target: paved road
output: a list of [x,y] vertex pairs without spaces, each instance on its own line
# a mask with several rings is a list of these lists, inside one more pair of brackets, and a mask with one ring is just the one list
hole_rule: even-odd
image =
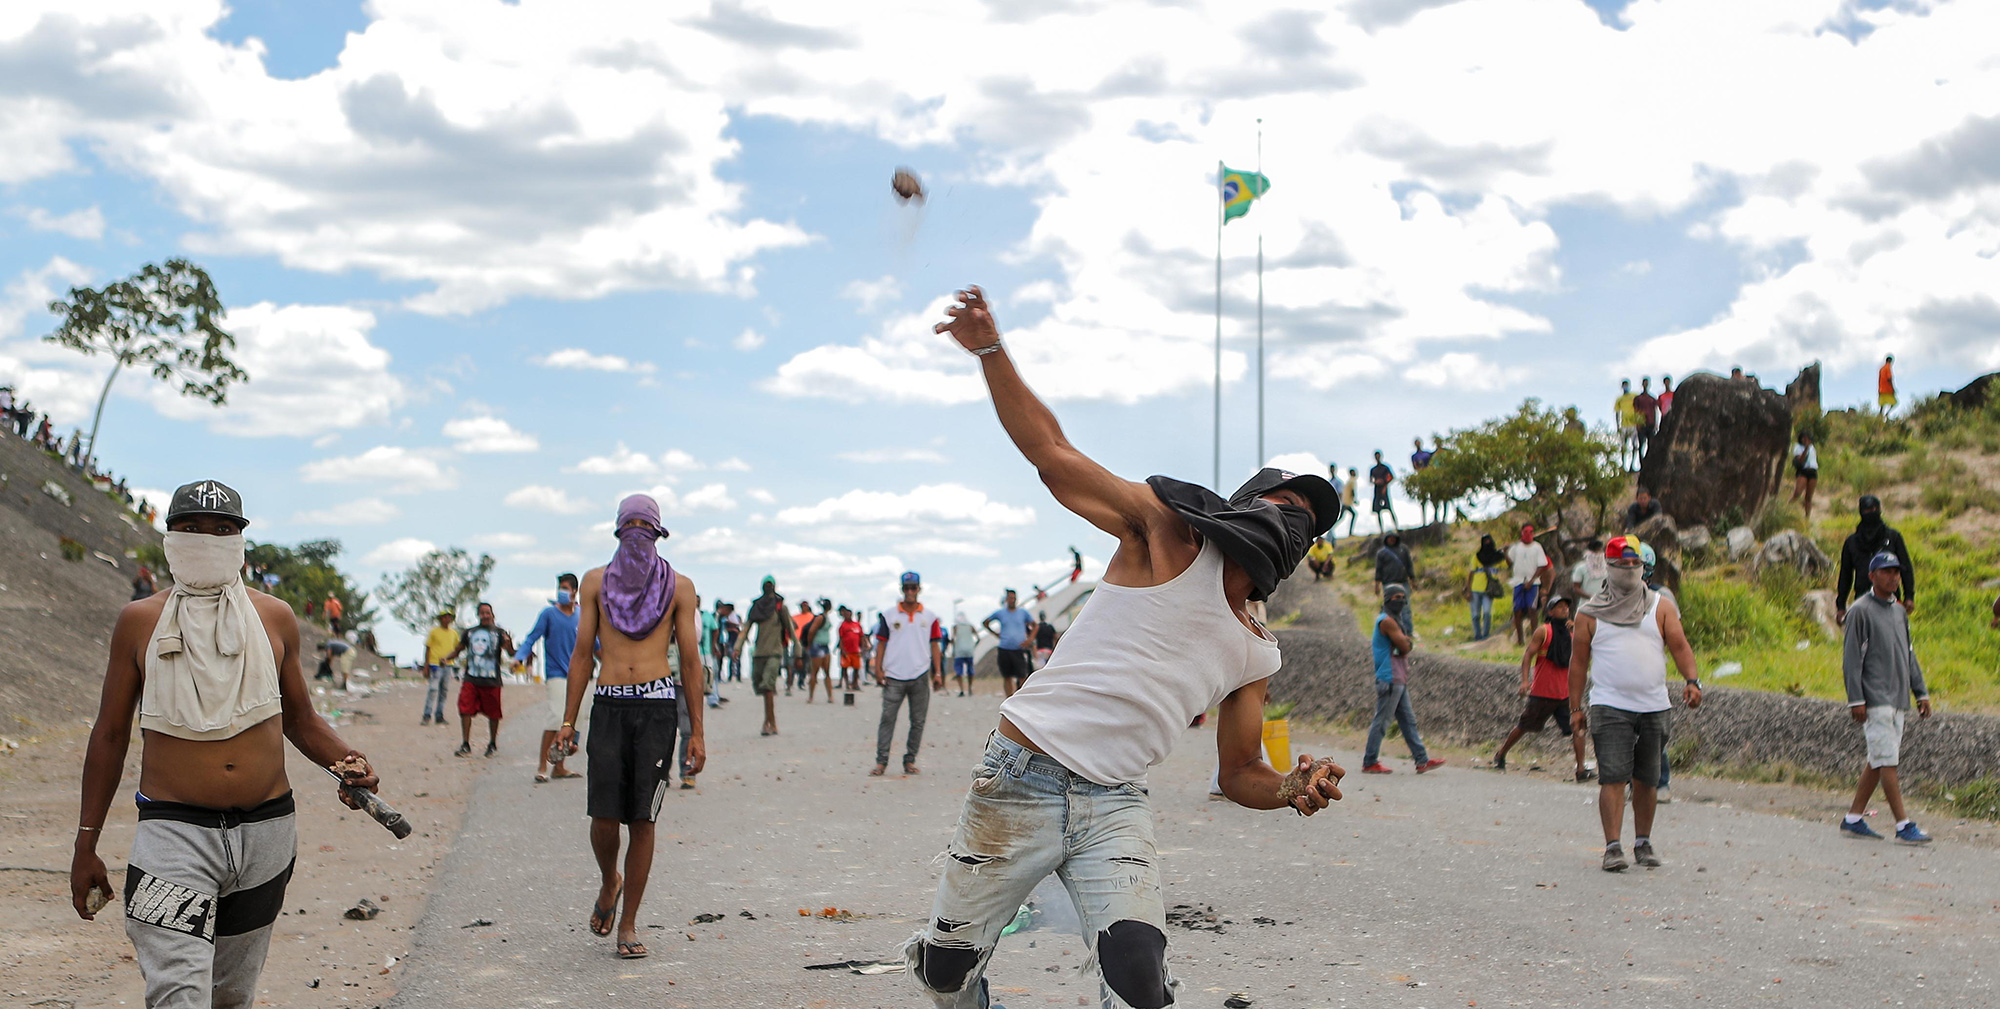
[[[1522,774],[1451,768],[1430,776],[1351,777],[1347,801],[1314,819],[1245,810],[1207,798],[1212,732],[1195,728],[1152,779],[1169,903],[1209,905],[1230,922],[1221,934],[1171,929],[1170,957],[1187,1006],[1211,1007],[1242,991],[1262,1007],[1634,1006],[1739,1005],[2000,1005],[2000,871],[1989,848],[1914,849],[1840,839],[1829,822],[1814,823],[1688,801],[1664,808],[1656,836],[1666,867],[1614,876],[1599,871],[1593,789]],[[664,809],[646,932],[653,958],[625,963],[583,926],[596,885],[579,782],[533,786],[529,719],[510,720],[420,927],[396,1006],[443,1008],[618,1003],[698,1007],[928,1006],[907,976],[802,970],[807,963],[888,958],[922,922],[970,770],[995,719],[996,697],[939,697],[933,705],[922,777],[869,779],[878,695],[865,691],[853,709],[781,698],[782,736],[759,738],[754,700],[736,684],[736,701],[709,721],[710,769],[699,792],[674,792]],[[996,997],[1010,1007],[1094,1004],[1098,984],[1075,973],[1083,949],[1058,895],[1037,928],[1004,939],[991,971]],[[846,923],[801,918],[796,911],[831,906],[862,916]],[[723,913],[716,924],[686,926],[696,914]]]

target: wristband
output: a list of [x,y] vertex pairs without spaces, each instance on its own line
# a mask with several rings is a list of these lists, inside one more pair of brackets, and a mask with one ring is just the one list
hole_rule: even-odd
[[562,728],[573,728],[575,723],[566,721],[562,723]]
[[969,348],[969,352],[975,356],[986,356],[1000,351],[1004,348],[1001,342],[996,341],[994,344],[988,345],[978,348]]
[[1690,678],[1684,681],[1686,685],[1691,686],[1698,690],[1702,689],[1700,681],[1698,679]]
[[81,832],[101,832],[103,828],[101,826],[88,826],[79,824],[77,829]]

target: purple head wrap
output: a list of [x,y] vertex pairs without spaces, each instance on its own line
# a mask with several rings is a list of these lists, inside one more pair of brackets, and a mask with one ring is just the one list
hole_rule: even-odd
[[[603,575],[601,594],[607,621],[619,632],[633,639],[645,639],[657,626],[671,605],[675,589],[675,576],[669,563],[657,553],[656,541],[664,535],[657,503],[650,495],[633,494],[620,501],[615,533],[621,544]],[[643,520],[644,524],[626,525],[635,518]]]

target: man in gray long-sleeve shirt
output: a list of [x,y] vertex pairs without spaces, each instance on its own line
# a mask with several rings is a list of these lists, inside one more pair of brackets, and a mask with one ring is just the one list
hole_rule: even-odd
[[1866,824],[1863,813],[1879,782],[1896,821],[1895,837],[1900,843],[1925,844],[1932,839],[1906,816],[1898,775],[1900,748],[1906,716],[1914,696],[1921,719],[1930,717],[1931,705],[1921,669],[1914,652],[1906,610],[1894,598],[1902,579],[1901,560],[1894,552],[1881,551],[1867,562],[1871,591],[1857,600],[1844,621],[1845,637],[1843,667],[1848,703],[1853,720],[1862,726],[1866,747],[1866,762],[1852,806],[1839,828],[1845,836],[1881,840],[1881,835]]

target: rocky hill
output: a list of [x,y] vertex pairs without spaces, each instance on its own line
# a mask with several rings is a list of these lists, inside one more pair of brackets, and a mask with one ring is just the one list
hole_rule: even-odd
[[[91,486],[82,476],[8,432],[0,434],[0,643],[0,735],[18,738],[78,724],[94,715],[109,635],[120,609],[129,599],[141,548],[158,548],[161,537],[114,497]],[[65,555],[64,539],[80,545]]]

